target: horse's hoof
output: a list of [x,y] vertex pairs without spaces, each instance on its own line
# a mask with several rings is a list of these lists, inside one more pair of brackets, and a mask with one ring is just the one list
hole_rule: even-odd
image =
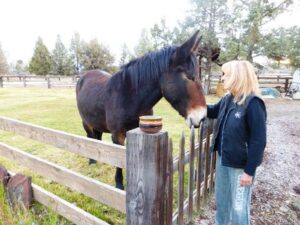
[[124,185],[120,184],[116,184],[116,188],[121,189],[119,190],[124,190]]
[[93,165],[91,166],[96,165],[97,161],[93,159],[89,159],[89,165]]

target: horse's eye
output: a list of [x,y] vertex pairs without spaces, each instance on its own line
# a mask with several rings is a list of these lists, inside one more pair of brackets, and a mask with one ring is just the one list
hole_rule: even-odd
[[193,74],[192,75],[188,75],[188,79],[192,80],[193,82],[195,79],[195,78]]

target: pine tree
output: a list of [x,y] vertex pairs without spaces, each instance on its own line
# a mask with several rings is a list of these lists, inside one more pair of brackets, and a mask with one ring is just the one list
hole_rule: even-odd
[[32,57],[30,62],[29,65],[29,69],[30,73],[40,75],[46,75],[49,73],[51,65],[51,57],[49,52],[47,48],[44,44],[42,38],[39,37],[37,42],[36,43],[33,57]]
[[83,63],[82,65],[83,59],[83,47],[84,43],[81,39],[79,33],[76,32],[72,38],[71,41],[70,52],[71,58],[76,75],[77,73],[78,75],[81,71],[83,67]]
[[52,53],[52,60],[51,73],[58,75],[67,75],[74,74],[73,66],[72,65],[72,61],[68,53],[68,52],[63,43],[61,40],[60,35],[58,35],[57,38],[55,45],[55,47]]

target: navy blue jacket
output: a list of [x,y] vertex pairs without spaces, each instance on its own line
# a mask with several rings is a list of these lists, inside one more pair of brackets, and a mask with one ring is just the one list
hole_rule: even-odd
[[256,96],[252,95],[248,96],[242,106],[233,102],[233,96],[229,95],[225,95],[216,105],[208,105],[207,110],[207,116],[210,118],[218,118],[214,130],[214,136],[212,144],[213,150],[218,150],[220,155],[221,153],[222,165],[235,168],[243,168],[246,174],[253,176],[257,167],[261,164],[266,143],[266,110],[264,102]]

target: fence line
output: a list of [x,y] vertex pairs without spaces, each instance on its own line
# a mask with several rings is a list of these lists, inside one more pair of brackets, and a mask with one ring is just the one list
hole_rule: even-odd
[[71,134],[65,132],[52,129],[19,121],[1,116],[0,117],[0,129],[7,131],[13,132],[20,135],[27,137],[31,139],[39,141],[78,154],[82,156],[106,163],[110,165],[115,166],[122,168],[126,168],[126,156],[125,147],[118,145],[105,142],[94,139],[88,138],[82,136]]
[[[19,75],[0,75],[0,88],[7,87],[15,87],[17,86],[25,88],[31,86],[37,86],[41,87],[42,86],[49,88],[62,87],[75,87],[77,81],[80,76],[78,75],[69,76],[53,75],[39,76],[27,75],[23,76]],[[271,87],[280,88],[284,91],[287,92],[290,85],[293,77],[290,75],[265,74],[264,74],[257,75],[260,87]],[[213,75],[209,78],[210,80],[210,93],[215,93],[217,89],[217,86],[220,81],[220,76]],[[203,84],[205,83],[205,79],[208,79],[203,75]]]
[[259,80],[260,87],[270,87],[283,88],[283,91],[286,92],[287,92],[292,82],[293,76],[288,75],[272,75],[274,76],[268,75],[259,75],[258,78],[258,82]]
[[78,75],[69,76],[53,75],[38,76],[30,75],[1,75],[0,78],[0,88],[7,87],[15,87],[17,86],[27,88],[25,87],[32,86],[43,86],[48,88],[59,87],[75,87],[77,81],[80,76]]
[[[259,74],[257,76],[260,88],[261,87],[270,87],[279,88],[279,87],[283,89],[282,91],[287,92],[289,87],[290,86],[292,82],[293,76],[292,76],[288,74],[284,75],[270,74]],[[211,77],[210,78],[211,85],[210,87],[211,93],[215,93],[217,88],[217,85],[220,81],[220,75],[219,78],[217,76],[213,76]]]

